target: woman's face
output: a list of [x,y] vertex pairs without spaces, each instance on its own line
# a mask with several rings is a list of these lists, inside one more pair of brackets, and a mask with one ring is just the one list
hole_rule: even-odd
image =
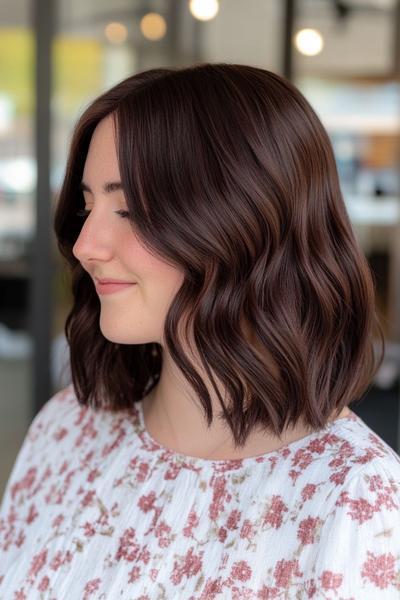
[[166,313],[184,278],[183,273],[150,254],[141,244],[134,232],[128,218],[120,216],[116,211],[128,210],[123,190],[105,191],[104,186],[111,182],[120,182],[120,174],[118,166],[112,117],[108,116],[98,124],[92,136],[83,172],[85,207],[90,213],[83,221],[83,226],[73,249],[73,254],[92,278],[95,287],[96,279],[116,279],[137,283],[114,293],[104,295],[98,290],[101,307],[99,326],[104,337],[116,343],[137,344],[156,342],[163,345],[162,335]]

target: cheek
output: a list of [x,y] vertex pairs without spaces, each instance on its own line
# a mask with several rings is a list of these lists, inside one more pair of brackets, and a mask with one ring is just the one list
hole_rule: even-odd
[[162,304],[165,300],[172,299],[181,286],[184,280],[184,275],[182,271],[176,267],[168,264],[160,258],[153,255],[136,240],[132,240],[132,234],[123,237],[121,241],[122,254],[121,257],[128,271],[137,276],[141,287],[141,291],[149,301],[160,301]]
[[144,280],[143,287],[143,304],[145,309],[151,320],[156,323],[158,328],[163,327],[166,315],[183,281],[183,275],[180,275],[176,270],[164,265],[160,266],[160,263],[153,263],[151,271],[147,279]]

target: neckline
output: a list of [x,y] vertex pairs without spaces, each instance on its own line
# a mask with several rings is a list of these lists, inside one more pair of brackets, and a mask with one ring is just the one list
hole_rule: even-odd
[[346,415],[329,422],[322,431],[315,431],[297,440],[285,444],[279,448],[259,455],[241,458],[225,459],[210,459],[188,455],[179,452],[165,446],[153,438],[148,431],[144,420],[143,405],[141,401],[137,401],[134,405],[137,414],[141,437],[148,447],[151,452],[159,452],[165,461],[176,463],[183,467],[199,470],[208,468],[221,470],[236,469],[242,466],[250,466],[268,461],[275,457],[282,456],[286,456],[288,452],[292,453],[312,440],[332,431],[344,422],[351,421],[355,421],[359,418],[352,410]]

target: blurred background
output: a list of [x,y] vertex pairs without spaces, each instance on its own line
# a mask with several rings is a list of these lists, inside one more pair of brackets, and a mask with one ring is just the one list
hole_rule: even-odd
[[398,453],[400,449],[400,134],[400,0],[177,0],[3,0],[0,4],[0,497],[32,417],[53,394],[70,382],[68,356],[63,329],[70,306],[69,277],[58,254],[52,227],[52,214],[63,175],[73,125],[89,101],[120,80],[140,70],[161,66],[186,66],[199,61],[248,63],[274,71],[290,79],[305,95],[319,115],[332,140],[345,200],[354,229],[374,273],[387,347],[384,362],[361,403],[350,407]]

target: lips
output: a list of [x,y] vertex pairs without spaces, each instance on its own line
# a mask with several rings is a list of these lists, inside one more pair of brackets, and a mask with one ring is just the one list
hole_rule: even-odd
[[95,278],[96,282],[102,285],[113,284],[133,284],[137,282],[134,282],[123,280],[108,278],[101,279]]
[[103,279],[105,280],[96,280],[96,289],[99,295],[107,295],[122,291],[132,287],[137,284],[132,282],[127,282],[119,280]]

